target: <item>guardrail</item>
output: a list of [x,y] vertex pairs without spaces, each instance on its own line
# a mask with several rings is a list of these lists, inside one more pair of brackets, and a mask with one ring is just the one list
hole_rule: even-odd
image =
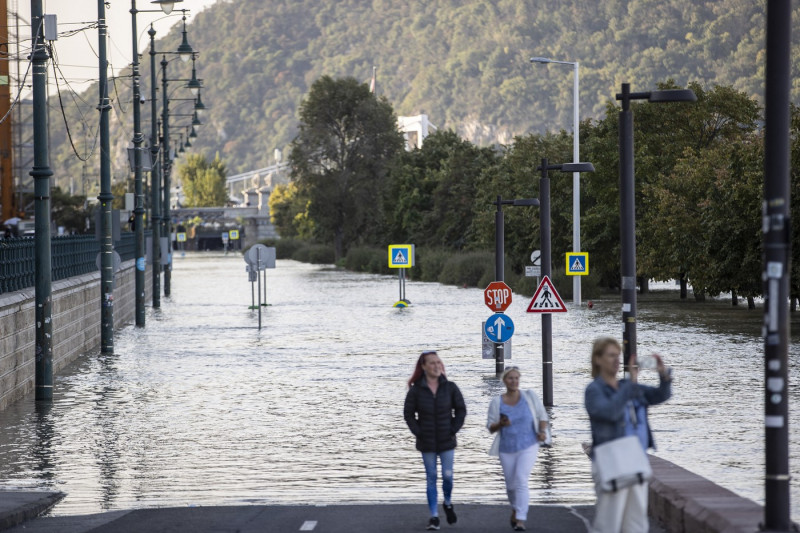
[[[100,249],[100,243],[94,235],[71,235],[51,237],[51,260],[52,282],[92,272],[97,271],[96,259]],[[20,238],[0,239],[0,294],[21,290],[35,285],[35,237],[22,237]],[[120,241],[115,242],[115,249],[123,261],[135,259],[135,234],[131,232],[122,232]],[[151,235],[151,231],[145,231],[145,238]]]

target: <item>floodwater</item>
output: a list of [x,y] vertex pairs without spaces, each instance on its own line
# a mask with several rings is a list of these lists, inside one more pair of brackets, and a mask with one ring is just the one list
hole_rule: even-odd
[[[424,502],[424,470],[401,414],[407,381],[420,350],[438,349],[449,377],[461,387],[469,413],[456,450],[454,502],[501,503],[506,500],[500,465],[486,453],[492,441],[484,425],[489,400],[504,389],[494,375],[494,361],[481,359],[481,322],[490,316],[480,290],[409,281],[405,290],[411,308],[392,308],[398,297],[398,279],[285,261],[267,273],[267,301],[258,330],[258,312],[250,309],[252,293],[242,256],[203,254],[175,258],[171,297],[162,299],[161,310],[148,309],[146,329],[127,326],[116,334],[114,355],[86,354],[56,377],[53,406],[36,409],[32,394],[0,414],[0,488],[55,489],[68,494],[51,514],[70,515],[139,507],[200,505]],[[762,504],[764,471],[762,310],[731,309],[724,301],[697,305],[659,297],[639,301],[639,353],[659,352],[675,370],[673,399],[650,410],[659,455]],[[579,444],[590,439],[582,392],[590,380],[589,353],[592,340],[601,335],[621,336],[620,299],[596,299],[594,309],[580,308],[553,315],[554,405],[551,411],[554,447],[541,452],[530,483],[536,503],[593,503],[589,463]],[[507,313],[516,322],[511,364],[522,367],[522,384],[541,392],[541,320],[525,311],[527,299],[517,295]],[[792,502],[800,502],[800,419],[791,415]],[[800,349],[795,335],[790,347],[790,410],[800,410]],[[642,382],[655,382],[656,374],[643,371]]]

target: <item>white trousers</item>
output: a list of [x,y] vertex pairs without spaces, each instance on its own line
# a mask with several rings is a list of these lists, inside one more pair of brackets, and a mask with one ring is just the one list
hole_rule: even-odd
[[527,519],[530,495],[528,483],[530,474],[535,464],[540,444],[536,443],[531,446],[518,452],[506,453],[500,452],[499,456],[504,475],[508,498],[510,503],[516,514],[516,519],[522,521]]
[[648,533],[649,529],[648,512],[648,483],[644,482],[613,492],[602,492],[596,484],[595,486],[597,498],[595,509],[595,516],[592,526],[592,533]]

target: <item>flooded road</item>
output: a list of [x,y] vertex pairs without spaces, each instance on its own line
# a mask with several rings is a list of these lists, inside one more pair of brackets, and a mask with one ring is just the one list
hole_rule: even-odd
[[[420,350],[438,349],[450,378],[462,388],[469,413],[456,450],[454,502],[501,503],[506,499],[499,463],[486,453],[492,441],[484,426],[488,402],[504,389],[494,375],[494,361],[481,360],[481,322],[490,316],[480,290],[409,281],[406,288],[410,309],[391,308],[398,295],[397,278],[354,273],[282,260],[267,275],[267,300],[260,332],[242,257],[190,253],[175,260],[171,298],[162,300],[161,310],[148,309],[146,329],[127,327],[115,334],[115,355],[87,354],[56,377],[53,407],[36,410],[32,394],[0,414],[0,488],[48,488],[68,493],[52,514],[65,515],[135,507],[257,503],[311,503],[424,502],[424,469],[401,414],[407,381]],[[724,303],[700,305],[656,298],[639,302],[639,353],[659,352],[675,370],[674,398],[650,411],[659,455],[745,496],[763,504],[763,383],[762,310],[731,309]],[[620,299],[595,300],[594,309],[573,309],[553,316],[554,405],[551,411],[554,447],[541,452],[531,480],[532,499],[544,503],[593,503],[589,463],[579,444],[591,438],[583,405],[583,390],[590,380],[589,352],[592,340],[601,334],[621,338]],[[529,299],[516,295],[507,313],[516,322],[511,363],[522,368],[522,385],[541,391],[540,318],[524,312]],[[800,351],[797,334],[790,345],[792,502],[800,502]],[[642,382],[655,382],[656,374],[643,371]]]

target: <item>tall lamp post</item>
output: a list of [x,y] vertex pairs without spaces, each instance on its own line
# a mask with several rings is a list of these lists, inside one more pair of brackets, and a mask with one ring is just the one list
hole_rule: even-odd
[[144,199],[142,169],[142,145],[144,137],[141,128],[141,104],[137,18],[137,14],[141,12],[161,12],[168,15],[172,12],[173,4],[183,0],[173,0],[169,1],[161,0],[152,3],[160,5],[161,10],[138,10],[136,6],[136,0],[131,0],[132,30],[132,57],[133,113],[134,129],[132,142],[134,146],[133,158],[134,162],[134,174],[135,196],[134,217],[136,267],[135,272],[135,324],[139,327],[145,327],[145,266],[144,212]]
[[[496,202],[492,203],[497,206],[495,218],[496,241],[495,260],[495,281],[504,281],[504,213],[502,207],[503,205],[522,206],[539,206],[539,200],[531,198],[527,199],[523,199],[503,200],[499,194]],[[504,351],[504,343],[497,341],[494,345],[494,350],[496,366],[496,374],[498,377],[503,373],[505,356]]]
[[[194,57],[194,52],[187,39],[186,22],[186,10],[182,10],[183,18],[182,43],[175,52],[156,52],[155,47],[155,31],[151,23],[148,33],[150,37],[151,109],[151,129],[150,140],[151,160],[153,164],[151,174],[152,216],[153,296],[153,308],[160,308],[160,301],[162,260],[161,255],[161,236],[162,220],[161,207],[163,203],[161,192],[162,175],[165,169],[158,162],[158,156],[161,149],[159,142],[159,131],[156,88],[157,71],[156,62],[156,54],[177,53],[182,61],[186,62]],[[170,12],[174,2],[167,0],[157,0],[151,3],[160,4],[166,13],[165,4],[169,5]],[[166,101],[166,87],[164,87],[164,96]]]
[[108,94],[107,67],[107,29],[104,0],[98,0],[99,78],[99,100],[98,109],[100,113],[100,191],[98,198],[101,207],[100,232],[100,245],[101,297],[100,301],[101,311],[101,352],[108,354],[113,353],[113,289],[114,285],[113,244],[113,221],[111,180],[109,114],[111,106]]
[[622,102],[619,117],[620,224],[620,236],[622,307],[624,363],[624,372],[629,375],[630,371],[629,358],[636,353],[636,315],[637,311],[636,278],[635,209],[634,151],[633,130],[633,114],[630,108],[630,100],[646,100],[653,103],[672,102],[696,102],[696,96],[691,89],[659,90],[655,91],[631,93],[629,84],[623,83],[621,93],[616,94],[616,99]]
[[47,64],[50,57],[44,39],[44,17],[42,7],[42,0],[31,0],[32,44],[31,58],[33,69],[33,128],[34,164],[30,174],[34,179],[35,201],[35,322],[35,401],[53,401],[52,321],[52,292],[50,212],[50,179],[53,173],[49,165],[49,155],[47,131]]
[[[545,157],[537,168],[541,173],[539,185],[540,225],[541,259],[541,275],[552,278],[551,237],[550,194],[550,182],[547,171],[553,170],[568,173],[578,174],[582,172],[594,172],[594,168],[592,163],[583,162],[551,165]],[[545,406],[553,406],[552,321],[552,313],[542,313],[542,369],[543,391],[542,399]]]
[[[579,150],[579,62],[560,61],[542,57],[533,57],[529,60],[533,63],[550,64],[548,63],[559,64],[572,65],[574,74],[573,87],[573,163],[577,163],[580,161]],[[581,252],[580,227],[580,172],[573,172],[573,252]],[[573,303],[580,307],[582,298],[581,289],[581,276],[573,276]]]
[[769,1],[767,5],[766,74],[765,97],[765,169],[763,213],[764,227],[763,278],[765,299],[764,312],[764,349],[765,379],[764,398],[765,432],[765,489],[764,530],[786,532],[791,531],[789,449],[789,360],[790,324],[788,304],[790,293],[791,262],[790,133],[791,45],[791,2]]

